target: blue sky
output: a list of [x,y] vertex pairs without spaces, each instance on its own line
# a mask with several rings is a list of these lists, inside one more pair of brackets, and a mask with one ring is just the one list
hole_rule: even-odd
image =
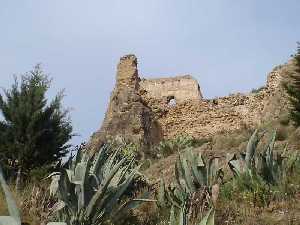
[[107,1],[95,0],[0,0],[0,87],[9,87],[13,80],[12,76],[31,70],[36,63],[41,63],[45,71],[54,79],[49,96],[53,96],[59,89],[65,89],[66,96],[64,102],[66,107],[72,107],[71,115],[76,133],[82,135],[73,139],[73,144],[85,140],[100,127],[115,80],[116,65],[123,54],[134,53],[138,57],[140,74],[146,78],[172,76],[180,74],[191,74],[199,81],[203,94],[207,98],[227,95],[234,92],[246,92],[265,83],[267,74],[276,65],[285,63],[296,48],[296,42],[300,40],[300,0],[205,0],[126,0],[111,0]]

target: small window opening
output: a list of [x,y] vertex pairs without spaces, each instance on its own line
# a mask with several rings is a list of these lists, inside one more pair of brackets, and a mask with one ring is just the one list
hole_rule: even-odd
[[176,105],[176,100],[174,96],[170,96],[167,98],[168,104],[168,106],[173,107],[177,106]]

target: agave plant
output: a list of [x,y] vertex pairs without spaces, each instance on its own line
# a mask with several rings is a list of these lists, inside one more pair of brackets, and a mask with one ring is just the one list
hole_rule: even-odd
[[[241,154],[241,156],[233,155],[233,157],[230,157],[228,162],[229,166],[236,177],[240,177],[242,175],[256,175],[269,184],[278,184],[285,174],[287,167],[285,167],[284,160],[285,160],[284,153],[279,153],[274,156],[274,148],[276,137],[276,131],[274,131],[269,142],[261,154],[257,153],[257,146],[260,141],[262,137],[258,135],[258,129],[252,135],[248,142],[246,152]],[[286,146],[283,152],[286,152],[287,146]]]
[[193,153],[191,149],[189,149],[183,153],[179,154],[178,159],[175,165],[175,186],[174,184],[168,187],[165,186],[163,179],[162,179],[159,191],[157,196],[158,204],[163,207],[171,204],[175,204],[179,207],[186,202],[186,200],[192,196],[195,193],[199,191],[206,191],[210,194],[214,184],[218,183],[218,179],[222,179],[223,175],[223,170],[219,167],[218,158],[214,157],[206,161],[203,158],[201,154],[197,154]]
[[[170,221],[182,221],[178,224],[186,224],[190,221],[197,221],[198,214],[203,212],[211,203],[215,203],[218,195],[218,186],[219,188],[218,180],[223,178],[223,172],[221,168],[219,168],[218,162],[218,158],[215,157],[208,160],[204,160],[201,154],[194,154],[191,149],[189,149],[183,153],[179,154],[178,159],[175,165],[175,184],[169,185],[167,188],[162,178],[157,197],[157,205],[161,208],[172,208],[170,215]],[[213,217],[212,211],[209,212],[209,221],[212,221],[211,217]],[[173,219],[175,214],[180,215],[178,220]]]
[[258,137],[258,130],[255,130],[248,142],[246,149],[246,152],[241,154],[240,158],[238,158],[236,154],[232,155],[228,154],[227,156],[228,164],[234,175],[238,177],[242,174],[247,173],[252,169],[255,167],[255,155],[258,143],[259,143],[260,137]]
[[127,158],[117,159],[118,150],[110,155],[108,154],[112,152],[109,146],[105,146],[91,159],[88,154],[80,150],[74,160],[69,160],[69,169],[64,169],[59,173],[53,174],[50,192],[58,197],[59,200],[56,206],[56,212],[60,221],[64,221],[69,225],[91,225],[102,224],[106,221],[111,220],[116,220],[121,216],[123,212],[138,206],[141,201],[147,201],[142,199],[135,199],[127,201],[123,198],[138,171],[138,167],[131,169],[131,163],[125,165]]
[[[0,225],[21,225],[21,221],[20,212],[15,201],[9,188],[4,178],[4,177],[1,165],[0,166],[0,183],[4,193],[6,199],[8,211],[10,216],[0,216]],[[64,223],[48,223],[48,225],[67,225]]]

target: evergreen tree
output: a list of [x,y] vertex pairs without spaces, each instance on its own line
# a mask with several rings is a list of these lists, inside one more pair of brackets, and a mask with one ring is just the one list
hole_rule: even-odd
[[22,76],[19,83],[16,77],[11,89],[5,89],[0,97],[0,111],[4,118],[0,123],[0,160],[2,164],[18,171],[17,184],[22,174],[27,174],[30,170],[50,164],[57,161],[62,157],[66,155],[70,146],[66,143],[72,138],[72,126],[68,116],[68,111],[63,109],[61,103],[63,96],[62,91],[47,105],[46,93],[50,86],[51,80],[44,74],[39,65],[37,65],[34,70]]
[[300,42],[298,42],[297,52],[295,56],[294,55],[295,63],[295,69],[289,75],[290,80],[286,83],[285,82],[284,86],[289,96],[290,101],[292,107],[290,113],[290,117],[297,127],[300,126]]

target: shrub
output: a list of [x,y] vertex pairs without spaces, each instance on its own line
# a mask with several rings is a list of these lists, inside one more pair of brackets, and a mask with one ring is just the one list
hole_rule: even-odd
[[0,120],[0,162],[6,166],[18,171],[16,183],[19,190],[23,176],[28,174],[33,169],[39,168],[56,162],[66,155],[70,146],[68,142],[72,137],[72,126],[68,114],[68,110],[64,110],[62,106],[63,93],[61,91],[50,103],[45,96],[50,86],[51,81],[44,73],[38,65],[34,70],[27,74],[21,76],[21,80],[19,84],[16,77],[15,82],[10,89],[4,91],[4,95],[0,94],[0,112],[4,118]]

